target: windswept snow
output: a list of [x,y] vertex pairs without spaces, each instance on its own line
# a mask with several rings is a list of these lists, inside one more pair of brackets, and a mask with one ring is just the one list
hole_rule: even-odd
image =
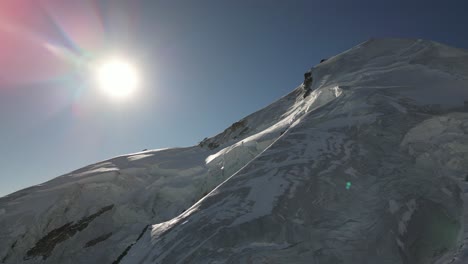
[[147,158],[153,156],[153,154],[139,154],[135,155],[127,157],[127,158],[129,161],[133,161],[142,159]]
[[97,174],[107,172],[118,171],[119,169],[115,167],[111,167],[107,168],[103,167],[105,168],[98,168],[90,170],[85,172],[74,174],[70,175],[73,177],[79,177],[88,175],[93,174]]

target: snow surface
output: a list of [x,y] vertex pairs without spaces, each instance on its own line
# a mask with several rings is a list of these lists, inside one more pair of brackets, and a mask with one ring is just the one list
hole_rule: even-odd
[[430,41],[395,39],[374,39],[361,44],[310,69],[313,81],[309,88],[302,85],[269,106],[244,118],[214,137],[205,139],[198,146],[147,151],[121,156],[80,169],[0,199],[0,261],[6,263],[198,263],[468,263],[468,229],[464,227],[468,222],[468,183],[468,52]]

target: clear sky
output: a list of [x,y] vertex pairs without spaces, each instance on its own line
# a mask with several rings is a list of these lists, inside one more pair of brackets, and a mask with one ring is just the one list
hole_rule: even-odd
[[[1,0],[0,8],[0,196],[40,183],[88,164],[123,154],[157,148],[195,145],[205,137],[217,134],[232,123],[270,103],[293,89],[301,83],[304,72],[324,58],[337,54],[373,37],[398,37],[430,39],[462,48],[468,48],[468,4],[466,0],[455,1],[303,0],[263,0],[209,1],[105,0]],[[115,100],[99,92],[83,65],[100,57],[115,52],[125,55],[141,70],[141,85],[134,95],[123,100]]]

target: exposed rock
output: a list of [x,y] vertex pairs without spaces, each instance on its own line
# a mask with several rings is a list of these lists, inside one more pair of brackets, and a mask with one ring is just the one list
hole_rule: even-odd
[[313,80],[312,73],[313,72],[309,71],[305,73],[304,74],[304,81],[303,83],[305,88],[310,88],[310,84],[311,85]]
[[305,98],[310,94],[311,90],[312,82],[313,82],[312,71],[309,71],[304,74],[303,88],[305,92],[303,96],[303,98]]
[[240,121],[233,123],[230,128],[230,129],[234,131],[238,129],[243,128],[245,126],[245,122],[243,121]]
[[219,144],[215,142],[211,142],[208,144],[208,148],[211,149],[211,150],[216,148],[219,147]]
[[111,235],[112,237],[112,232],[105,234],[98,237],[94,239],[87,242],[84,247],[85,248],[93,246],[99,243],[100,242],[107,240]]
[[141,238],[147,230],[148,229],[150,225],[146,225],[148,226],[145,226],[141,233],[139,235],[137,239],[133,242],[120,254],[116,260],[111,263],[113,264],[119,264],[122,259],[126,256],[128,252]]
[[89,216],[83,218],[75,224],[72,222],[67,223],[58,228],[54,229],[36,243],[34,247],[27,251],[27,256],[23,259],[29,259],[34,257],[41,256],[44,260],[48,258],[54,249],[56,245],[72,237],[78,232],[83,230],[96,218],[106,212],[112,209],[115,205],[110,205],[100,209],[99,211]]
[[204,147],[206,146],[211,150],[218,148],[220,145],[227,141],[231,139],[236,139],[243,135],[247,132],[249,128],[246,125],[246,121],[245,119],[234,123],[228,128],[226,129],[220,134],[215,137],[211,138],[206,138],[202,140],[199,144],[200,147]]

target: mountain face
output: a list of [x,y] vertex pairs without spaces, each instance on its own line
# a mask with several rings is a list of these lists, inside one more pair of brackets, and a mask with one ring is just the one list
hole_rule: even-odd
[[0,263],[330,263],[416,263],[468,263],[468,146],[468,52],[430,41],[394,39],[370,40],[319,64],[305,74],[303,83],[289,94],[263,109],[244,118],[214,137],[205,139],[195,147],[155,150],[121,156],[85,167],[42,184],[13,193],[0,199]]

